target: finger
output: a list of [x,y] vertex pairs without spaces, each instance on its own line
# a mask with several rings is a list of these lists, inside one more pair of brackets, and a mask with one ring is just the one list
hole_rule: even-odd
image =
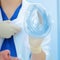
[[4,57],[5,60],[10,60],[10,51],[9,50],[5,50],[1,52],[3,57]]
[[10,55],[10,51],[9,50],[5,50],[0,52],[3,54],[3,53],[9,55]]
[[11,25],[11,27],[15,30],[19,32],[20,30],[21,32],[21,28],[15,25]]
[[6,35],[4,35],[5,38],[9,38],[14,35],[18,33],[19,32],[13,29],[9,29],[11,30],[7,31]]
[[4,60],[4,58],[1,52],[0,53],[0,60]]
[[11,29],[10,34],[11,34],[10,37],[13,35],[18,34],[16,33],[20,32],[14,29]]

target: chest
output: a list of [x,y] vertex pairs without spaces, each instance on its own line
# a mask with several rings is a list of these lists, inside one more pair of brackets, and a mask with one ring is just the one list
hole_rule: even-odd
[[[28,60],[29,58],[30,53],[29,49],[28,45],[29,47],[29,40],[28,42],[29,38],[28,40],[28,34],[25,32],[24,27],[24,23],[25,19],[24,21],[25,14],[25,10],[27,9],[22,7],[21,11],[19,13],[18,17],[13,21],[12,22],[12,23],[17,25],[17,26],[21,27],[21,32],[20,32],[16,35],[14,37],[15,46],[17,51],[17,55],[19,59],[20,57],[22,60],[26,60],[24,59]],[[0,21],[4,21],[2,20],[1,11],[0,12]],[[0,39],[1,43],[0,48],[2,44],[2,39],[1,41]]]

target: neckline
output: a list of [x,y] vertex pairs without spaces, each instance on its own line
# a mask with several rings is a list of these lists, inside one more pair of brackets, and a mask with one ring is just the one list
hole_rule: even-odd
[[16,19],[19,14],[20,10],[22,6],[22,2],[16,9],[10,18],[8,18],[8,17],[4,11],[2,7],[1,8],[1,9],[3,20],[12,20]]

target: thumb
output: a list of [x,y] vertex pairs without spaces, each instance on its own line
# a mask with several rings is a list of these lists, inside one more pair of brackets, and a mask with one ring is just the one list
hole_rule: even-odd
[[1,52],[3,55],[3,56],[6,60],[10,60],[10,51],[9,50],[5,50]]

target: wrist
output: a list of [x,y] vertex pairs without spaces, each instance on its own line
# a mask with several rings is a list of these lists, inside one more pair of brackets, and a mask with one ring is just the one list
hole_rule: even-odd
[[40,46],[36,47],[30,47],[33,54],[37,54],[41,53],[42,50]]

